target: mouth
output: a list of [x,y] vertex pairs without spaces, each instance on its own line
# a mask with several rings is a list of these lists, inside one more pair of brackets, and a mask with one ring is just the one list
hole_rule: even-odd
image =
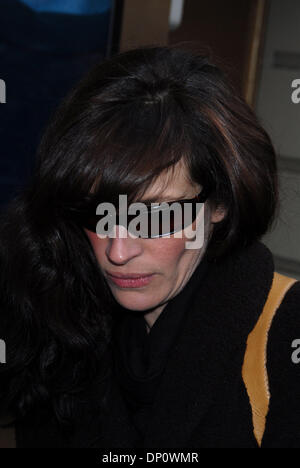
[[147,285],[152,281],[154,274],[134,273],[126,275],[117,273],[111,273],[107,272],[107,279],[111,282],[112,282],[116,285],[121,288],[139,288]]

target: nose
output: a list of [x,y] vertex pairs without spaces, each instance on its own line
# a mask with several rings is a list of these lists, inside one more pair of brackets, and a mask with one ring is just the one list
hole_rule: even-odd
[[[106,254],[108,259],[113,263],[117,265],[121,265],[125,264],[142,253],[143,249],[141,244],[140,239],[130,237],[126,229],[121,226],[115,226],[115,238],[109,238],[108,244],[106,250]],[[123,230],[122,235],[119,231]]]

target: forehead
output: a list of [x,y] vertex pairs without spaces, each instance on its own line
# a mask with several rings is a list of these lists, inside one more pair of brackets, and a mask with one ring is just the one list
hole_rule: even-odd
[[187,196],[195,196],[200,187],[199,185],[192,181],[191,181],[187,167],[181,160],[178,163],[164,171],[155,179],[144,193],[143,198],[147,199],[166,198],[175,198],[180,197],[184,198]]

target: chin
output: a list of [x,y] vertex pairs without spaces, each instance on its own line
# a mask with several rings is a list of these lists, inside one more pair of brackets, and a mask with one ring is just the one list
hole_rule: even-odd
[[129,310],[136,311],[146,311],[153,308],[157,307],[158,305],[157,301],[153,302],[153,297],[142,297],[141,292],[133,291],[125,291],[124,293],[118,294],[115,293],[114,296],[117,302],[123,307]]

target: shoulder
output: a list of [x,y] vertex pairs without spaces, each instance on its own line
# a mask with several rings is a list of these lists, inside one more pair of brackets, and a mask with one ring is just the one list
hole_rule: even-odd
[[269,332],[268,349],[268,358],[272,359],[273,353],[276,353],[277,357],[284,355],[288,347],[290,352],[293,349],[292,344],[295,339],[300,339],[300,281],[296,281],[287,292],[282,302],[275,315]]
[[[267,349],[267,369],[269,382],[270,398],[270,403],[265,436],[264,437],[264,445],[270,447],[300,447],[300,401],[299,397],[300,391],[300,282],[297,282],[289,289],[275,315],[269,333]],[[294,359],[298,356],[299,359]]]
[[267,362],[269,378],[282,381],[284,375],[294,378],[300,375],[300,361],[298,366],[294,361],[293,354],[295,351],[295,344],[300,338],[300,280],[289,289],[275,315],[269,333],[267,352]]

